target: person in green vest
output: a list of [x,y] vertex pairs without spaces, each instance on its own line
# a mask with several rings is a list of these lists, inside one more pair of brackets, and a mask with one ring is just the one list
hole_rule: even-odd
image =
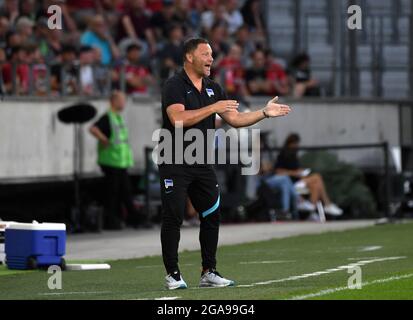
[[106,193],[105,196],[105,210],[104,229],[118,230],[123,228],[125,222],[122,216],[122,205],[126,208],[128,215],[127,220],[135,225],[138,223],[139,215],[133,204],[132,196],[133,198],[132,190],[127,170],[134,165],[133,154],[128,137],[128,130],[121,114],[125,107],[126,103],[126,98],[124,93],[119,91],[114,91],[110,97],[110,109],[95,123],[91,127],[89,131],[98,141],[97,146],[98,157],[97,162],[101,169],[104,175]]

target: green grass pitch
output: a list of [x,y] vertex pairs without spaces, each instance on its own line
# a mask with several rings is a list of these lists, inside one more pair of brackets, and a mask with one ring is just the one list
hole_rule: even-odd
[[[47,286],[48,279],[51,275],[44,271],[19,271],[9,270],[4,266],[0,266],[0,299],[154,299],[168,297],[177,297],[181,299],[210,299],[214,300],[227,299],[413,299],[413,223],[406,223],[371,227],[356,230],[301,236],[237,245],[220,247],[218,251],[218,269],[223,275],[236,281],[236,287],[213,289],[197,288],[200,274],[200,251],[184,252],[180,254],[181,271],[190,289],[168,291],[163,288],[164,271],[161,258],[157,256],[129,260],[107,261],[112,266],[111,270],[91,271],[70,271],[62,273],[62,290],[50,290]],[[362,289],[349,289],[347,285],[350,275],[346,267],[337,268],[361,261]]]

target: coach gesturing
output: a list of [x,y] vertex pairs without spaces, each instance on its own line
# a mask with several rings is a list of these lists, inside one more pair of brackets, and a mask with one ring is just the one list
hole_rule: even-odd
[[[216,252],[218,243],[220,198],[218,185],[215,173],[206,160],[202,163],[187,164],[183,158],[183,164],[172,163],[159,165],[163,211],[162,215],[161,238],[163,259],[167,274],[166,279],[166,289],[188,288],[178,268],[178,248],[180,237],[180,229],[183,219],[187,196],[191,199],[193,205],[200,215],[200,232],[199,236],[202,258],[202,272],[200,282],[200,287],[221,287],[234,285],[234,281],[226,279],[219,274],[216,269]],[[175,146],[174,126],[183,127],[184,132],[189,129],[195,128],[199,130],[206,136],[208,129],[214,129],[215,117],[217,113],[230,125],[234,127],[242,127],[251,125],[266,118],[286,115],[291,111],[287,105],[276,104],[276,98],[270,100],[264,108],[258,111],[243,113],[237,112],[238,102],[233,100],[228,100],[221,86],[208,78],[213,61],[211,48],[207,40],[200,38],[194,38],[186,41],[184,45],[184,65],[182,70],[166,81],[162,91],[162,103],[163,129],[170,131]],[[190,142],[183,141],[184,150]],[[172,159],[177,159],[174,154]]]

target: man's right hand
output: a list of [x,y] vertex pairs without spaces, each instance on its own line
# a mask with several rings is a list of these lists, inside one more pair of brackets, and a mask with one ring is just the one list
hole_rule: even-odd
[[221,100],[212,105],[214,106],[214,112],[219,114],[224,113],[228,111],[234,111],[238,109],[239,103],[235,100]]

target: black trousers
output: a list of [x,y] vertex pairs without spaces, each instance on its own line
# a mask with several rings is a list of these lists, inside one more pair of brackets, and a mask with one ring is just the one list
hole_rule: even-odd
[[199,239],[201,248],[202,262],[202,266],[204,269],[216,267],[216,254],[218,241],[220,214],[219,205],[220,200],[219,189],[216,176],[212,166],[161,165],[159,168],[161,188],[161,196],[163,208],[162,218],[161,235],[162,250],[163,260],[167,274],[179,270],[178,263],[178,249],[180,237],[180,228],[183,221],[186,205],[187,197],[189,197],[194,207],[200,215],[200,226]]
[[133,217],[130,220],[136,219],[138,215],[133,203],[133,194],[131,185],[127,171],[127,169],[124,169],[101,165],[101,169],[104,174],[105,188],[105,197],[104,201],[106,223],[110,225],[124,219],[121,214],[122,210],[122,203],[125,207],[129,217]]

